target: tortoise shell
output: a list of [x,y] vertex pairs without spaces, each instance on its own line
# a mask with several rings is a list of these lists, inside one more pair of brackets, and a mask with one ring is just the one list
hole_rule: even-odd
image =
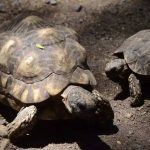
[[124,58],[130,69],[134,72],[140,75],[150,75],[150,30],[143,30],[130,37],[119,47],[115,53],[116,54],[122,53],[124,54]]
[[[43,101],[62,92],[69,84],[92,85],[96,84],[95,78],[87,66],[86,61],[86,52],[84,48],[76,41],[76,33],[74,30],[64,27],[58,26],[54,28],[48,26],[44,27],[44,23],[42,22],[40,18],[32,16],[32,20],[30,17],[25,18],[10,31],[1,34],[0,37],[0,85],[2,89],[15,98],[23,103],[38,103]],[[43,25],[39,25],[43,23]]]

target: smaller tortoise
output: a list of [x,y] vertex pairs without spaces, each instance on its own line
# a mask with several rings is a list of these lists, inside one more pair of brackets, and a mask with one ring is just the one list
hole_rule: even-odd
[[141,83],[144,82],[149,82],[150,80],[150,30],[143,30],[130,37],[113,53],[114,57],[110,62],[106,64],[106,66],[105,71],[107,76],[111,79],[115,81],[119,81],[119,79],[128,79],[129,84],[129,88],[131,99],[131,106],[135,107],[140,105],[143,103],[141,87]]
[[109,121],[113,120],[113,112],[108,101],[103,98],[98,91],[93,88],[96,84],[96,81],[86,62],[86,51],[77,41],[76,33],[74,30],[64,27],[56,26],[58,27],[53,28],[46,26],[43,20],[36,16],[28,16],[10,30],[0,35],[0,93],[2,98],[0,99],[1,103],[8,105],[19,112],[14,120],[7,125],[6,131],[10,140],[14,140],[24,135],[35,125],[37,118],[42,119],[50,120],[71,118],[76,116],[83,119],[94,120],[101,122],[105,119]]

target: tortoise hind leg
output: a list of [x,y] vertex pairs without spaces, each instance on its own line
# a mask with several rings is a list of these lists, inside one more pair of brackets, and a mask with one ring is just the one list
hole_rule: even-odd
[[131,100],[131,106],[134,107],[138,106],[142,104],[142,98],[141,85],[139,79],[133,74],[131,74],[128,79],[129,85],[129,89],[132,102]]
[[8,134],[8,138],[11,140],[15,140],[19,138],[20,137],[21,137],[27,133],[32,129],[36,122],[37,118],[37,108],[33,105],[31,105],[31,106],[23,108],[19,111],[16,117],[12,122],[7,125]]

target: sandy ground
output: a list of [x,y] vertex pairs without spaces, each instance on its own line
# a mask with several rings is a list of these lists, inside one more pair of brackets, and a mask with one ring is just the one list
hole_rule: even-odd
[[[112,52],[128,37],[141,30],[150,28],[150,4],[149,0],[77,0],[63,0],[53,7],[50,4],[42,5],[42,8],[35,6],[34,7],[45,19],[49,19],[52,25],[56,25],[61,24],[72,28],[78,32],[80,43],[87,49],[88,57],[88,63],[98,82],[97,89],[102,93],[106,95],[110,98],[110,102],[115,113],[114,126],[110,129],[104,131],[91,127],[86,126],[84,123],[76,120],[72,121],[52,122],[40,122],[35,128],[29,136],[15,144],[7,143],[5,149],[8,150],[14,149],[19,150],[27,149],[32,150],[44,149],[43,150],[84,150],[107,150],[111,149],[118,150],[149,150],[150,146],[150,106],[149,85],[143,85],[143,90],[145,101],[144,105],[138,108],[131,108],[129,105],[129,100],[128,95],[126,92],[123,98],[118,98],[118,100],[113,100],[121,90],[121,88],[118,84],[111,81],[105,76],[104,71],[105,64],[110,60]],[[0,21],[2,22],[20,12],[16,9],[13,13],[6,7],[4,12],[0,13]],[[5,142],[8,142],[5,139],[1,139],[0,143],[1,149]],[[26,7],[23,11],[27,12]]]

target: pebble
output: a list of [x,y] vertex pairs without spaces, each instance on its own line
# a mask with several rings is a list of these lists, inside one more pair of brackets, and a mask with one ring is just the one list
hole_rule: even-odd
[[144,108],[142,107],[144,106],[140,107],[136,110],[140,111],[140,110]]
[[121,30],[125,30],[125,27],[121,27]]
[[148,112],[142,112],[141,115],[144,115]]
[[116,107],[117,105],[115,102],[113,106]]
[[46,4],[57,5],[57,0],[45,0],[45,2]]
[[78,5],[75,10],[77,11],[75,12],[80,12],[82,10],[83,6],[82,5]]
[[84,21],[81,17],[79,20],[79,23],[83,23]]
[[128,132],[130,136],[131,135],[133,134],[133,131],[130,131]]
[[57,5],[57,0],[50,0],[51,5]]
[[132,117],[132,114],[131,113],[127,113],[126,116],[128,119]]
[[121,120],[117,119],[117,124],[120,125],[120,121]]
[[121,140],[120,142],[118,139],[117,144],[121,145]]
[[134,121],[131,123],[134,125],[137,123]]

